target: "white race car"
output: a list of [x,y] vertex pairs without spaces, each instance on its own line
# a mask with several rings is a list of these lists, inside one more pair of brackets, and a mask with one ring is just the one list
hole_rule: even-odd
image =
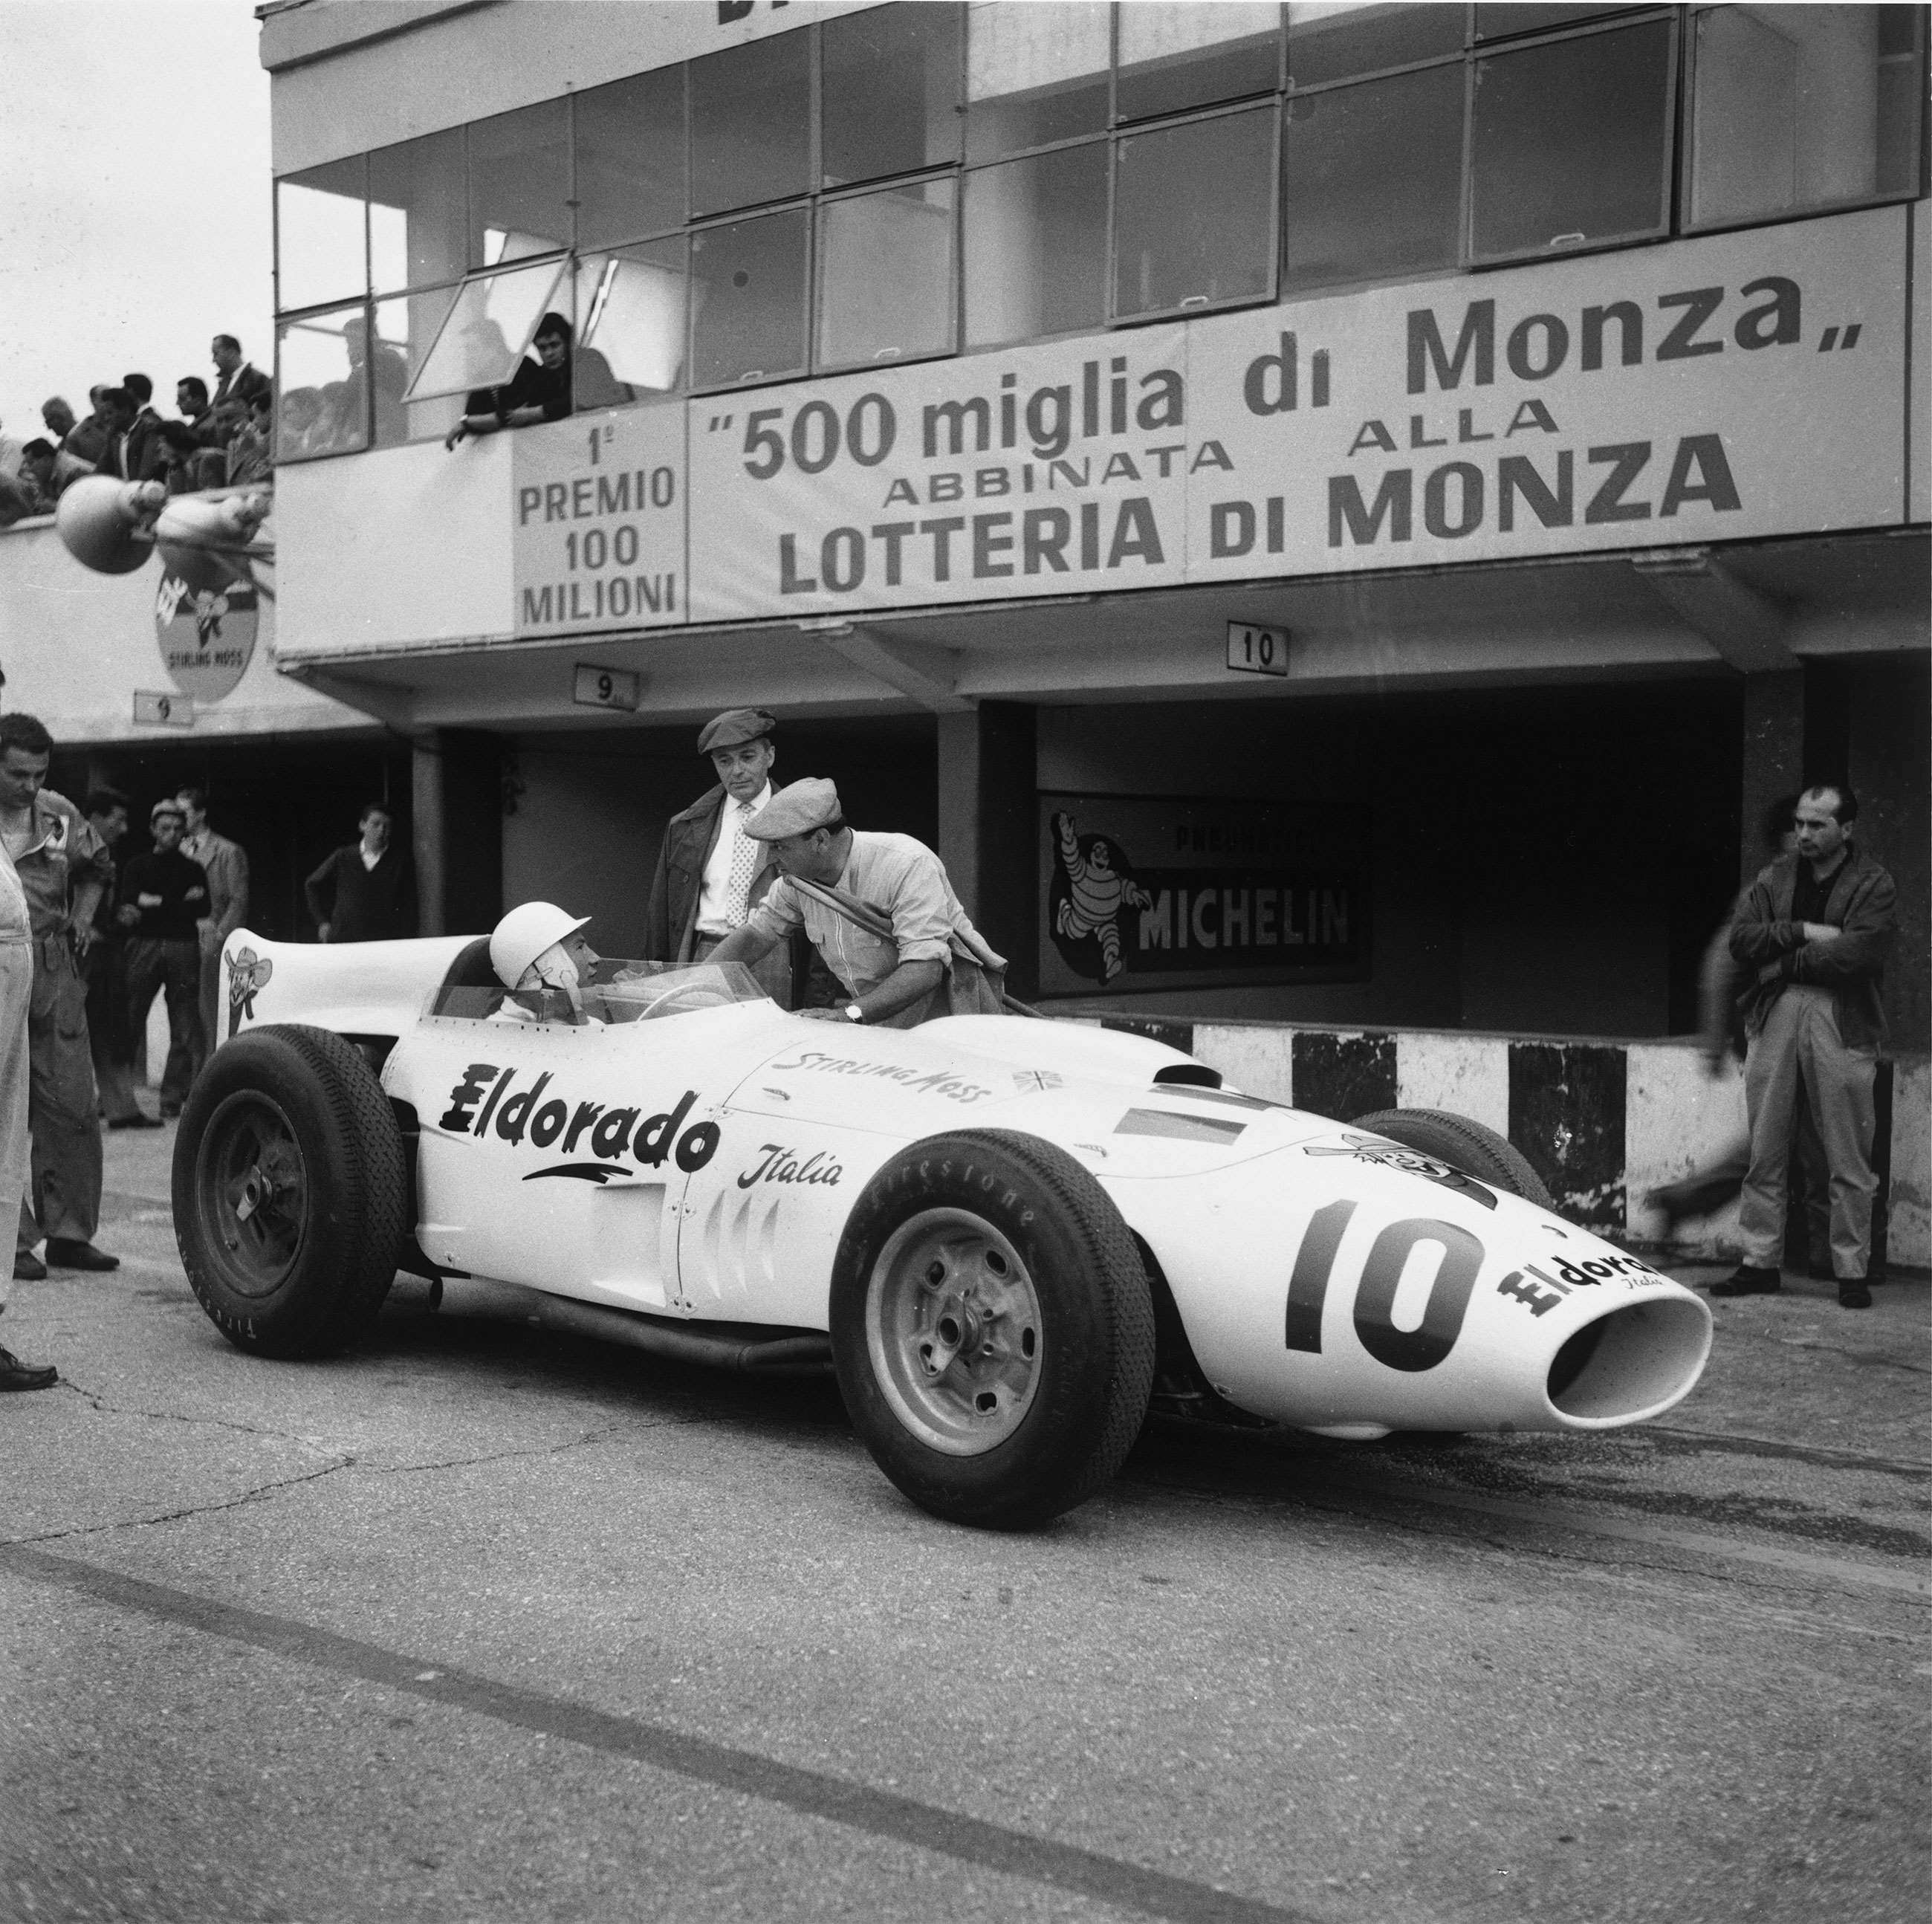
[[1084,1025],[988,1015],[946,1018],[905,1031],[810,1020],[780,1010],[739,967],[604,964],[581,992],[505,993],[481,938],[316,947],[268,942],[241,931],[226,944],[224,1035],[184,1111],[172,1166],[175,1219],[187,1274],[208,1315],[238,1347],[276,1358],[331,1354],[370,1330],[399,1266],[543,1322],[745,1370],[833,1370],[859,1434],[895,1484],[937,1516],[985,1526],[1034,1524],[1084,1500],[1113,1475],[1151,1404],[1366,1439],[1392,1430],[1591,1430],[1652,1418],[1688,1394],[1708,1356],[1712,1319],[1702,1300],[1640,1261],[1558,1218],[1526,1160],[1493,1131],[1439,1112],[1392,1112],[1345,1125],[1234,1091],[1210,1067],[1152,1040]]

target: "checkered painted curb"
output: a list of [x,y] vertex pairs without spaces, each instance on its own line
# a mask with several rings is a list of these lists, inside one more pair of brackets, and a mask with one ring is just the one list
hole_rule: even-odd
[[[1252,1094],[1344,1120],[1392,1107],[1450,1109],[1504,1133],[1538,1171],[1565,1216],[1630,1242],[1726,1260],[1737,1255],[1736,1205],[1666,1239],[1662,1218],[1643,1202],[1648,1191],[1706,1163],[1745,1126],[1743,1082],[1734,1067],[1712,1079],[1694,1042],[1533,1038],[1434,1031],[1362,1030],[1108,1016],[1084,1019],[1167,1042],[1220,1070],[1231,1084]],[[1902,1056],[1882,1062],[1878,1091],[1880,1211],[1875,1217],[1874,1267],[1932,1265],[1932,1081],[1926,1056]]]

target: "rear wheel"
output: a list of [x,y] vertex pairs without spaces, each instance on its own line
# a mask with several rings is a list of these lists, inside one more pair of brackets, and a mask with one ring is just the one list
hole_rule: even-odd
[[185,1104],[175,1148],[172,1187],[178,1241],[189,1280],[206,1311],[232,1343],[254,1353],[284,1358],[318,1357],[339,1352],[372,1322],[390,1286],[408,1224],[409,1178],[400,1129],[378,1082],[356,1047],[331,1032],[296,1025],[267,1025],[231,1038],[207,1061]]
[[840,1387],[860,1436],[888,1477],[912,1499],[941,1518],[980,1526],[1014,1528],[1036,1525],[1084,1501],[1113,1476],[1142,1427],[1152,1387],[1154,1311],[1146,1273],[1126,1223],[1092,1175],[1059,1148],[1018,1133],[975,1130],[930,1139],[904,1150],[876,1174],[854,1208],[835,1263],[830,1304],[832,1338]]
[[1554,1200],[1528,1160],[1505,1137],[1479,1122],[1454,1112],[1421,1109],[1396,1109],[1360,1116],[1350,1126],[1384,1136],[1478,1181],[1553,1211]]

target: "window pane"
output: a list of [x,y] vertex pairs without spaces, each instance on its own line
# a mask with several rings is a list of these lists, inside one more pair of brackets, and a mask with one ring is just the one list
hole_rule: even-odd
[[[1904,61],[1881,51],[1881,33],[1894,18],[1912,35],[1920,14],[1917,8],[1808,5],[1724,7],[1697,16],[1690,218],[1693,224],[1768,218],[1912,187],[1916,170],[1918,61],[1909,44]],[[1909,92],[1887,88],[1893,74],[1907,78]]]
[[819,215],[818,364],[822,366],[860,364],[949,352],[953,342],[952,264],[955,199],[953,182],[950,179],[913,184],[823,205]]
[[502,384],[509,380],[544,314],[556,306],[556,293],[564,271],[561,263],[551,262],[536,268],[489,275],[467,283],[461,288],[418,373],[411,392],[412,398],[427,398]]
[[1526,0],[1483,0],[1475,8],[1474,35],[1479,41],[1558,29],[1605,15],[1630,10],[1624,6],[1580,4],[1528,4]]
[[579,349],[574,358],[575,399],[579,407],[604,407],[679,389],[682,383],[686,330],[686,244],[681,236],[586,258],[579,264],[576,286]]
[[1457,53],[1463,45],[1466,17],[1465,8],[1431,0],[1387,5],[1372,0],[1289,0],[1288,11],[1288,65],[1291,86],[1305,87]]
[[686,209],[683,68],[676,66],[580,93],[575,102],[577,242],[580,248],[596,247],[675,229],[682,224]]
[[1285,132],[1286,290],[1454,267],[1458,262],[1465,74],[1460,62],[1290,99]]
[[959,152],[960,7],[928,2],[875,8],[826,23],[821,31],[823,183],[831,186],[922,170],[957,160]]
[[690,65],[692,212],[699,215],[747,206],[803,193],[808,187],[810,94],[809,35],[794,31],[694,61]]
[[1033,0],[1022,6],[1006,0],[976,0],[969,8],[967,134],[968,160],[992,158],[1047,143],[1102,131],[1108,122],[1109,8],[1092,0]]
[[1474,257],[1487,259],[1658,232],[1665,221],[1664,194],[1669,174],[1672,23],[1660,20],[1624,29],[1528,47],[1479,61],[1476,70],[1472,175]]
[[1926,98],[1925,46],[1926,11],[1923,7],[1884,5],[1879,8],[1880,87],[1878,112],[1878,164],[1876,187],[1880,194],[1915,194],[1918,191],[1921,178],[1922,119]]
[[449,290],[376,302],[374,412],[376,446],[442,438],[461,416],[460,395],[418,401],[403,399],[450,308],[454,296]]
[[360,303],[281,326],[278,329],[277,392],[280,398],[274,457],[278,464],[361,449],[368,445],[364,378],[358,356],[352,361],[347,337],[351,329],[364,325],[364,306]]
[[369,155],[371,251],[374,290],[379,293],[460,278],[466,261],[466,191],[464,131],[458,128],[378,150]]
[[362,293],[366,286],[364,156],[358,155],[280,179],[276,182],[278,305],[285,311]]
[[1107,186],[1107,148],[1095,142],[977,170],[964,177],[964,282],[967,346],[986,347],[1102,326],[1106,318]]
[[1141,119],[1272,90],[1277,83],[1280,15],[1278,5],[1245,0],[1198,0],[1180,7],[1149,4],[1123,6],[1120,10],[1117,110],[1122,119]]
[[692,236],[692,376],[694,386],[709,387],[802,371],[806,359],[805,337],[808,215],[798,209],[703,230]]
[[1274,109],[1271,107],[1153,131],[1119,142],[1115,188],[1114,314],[1120,316],[1268,298],[1273,293]]
[[568,104],[560,98],[475,122],[467,128],[470,182],[470,266],[488,266],[560,249],[571,239]]

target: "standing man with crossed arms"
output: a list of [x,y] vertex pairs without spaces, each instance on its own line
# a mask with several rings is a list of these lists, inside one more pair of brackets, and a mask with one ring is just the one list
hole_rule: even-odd
[[[746,824],[771,797],[776,718],[762,710],[741,707],[715,716],[700,732],[698,749],[711,758],[719,783],[669,821],[646,906],[645,953],[680,968],[706,961],[726,938],[744,925],[751,909],[763,899],[779,873],[768,845],[745,834]],[[793,1007],[793,973],[789,947],[782,947],[752,968],[760,986],[784,1008]]]
[[1744,1260],[1732,1277],[1713,1284],[1709,1293],[1720,1298],[1775,1292],[1780,1289],[1788,1166],[1797,1101],[1808,1101],[1829,1169],[1831,1256],[1841,1307],[1870,1308],[1868,1268],[1876,1176],[1871,1167],[1876,1055],[1886,1031],[1881,997],[1885,961],[1896,938],[1895,886],[1887,871],[1851,841],[1858,803],[1848,782],[1809,786],[1795,806],[1796,850],[1763,869],[1744,895],[1731,924],[1730,953],[1747,972],[1745,1077],[1751,1156],[1742,1196],[1738,1224]]

